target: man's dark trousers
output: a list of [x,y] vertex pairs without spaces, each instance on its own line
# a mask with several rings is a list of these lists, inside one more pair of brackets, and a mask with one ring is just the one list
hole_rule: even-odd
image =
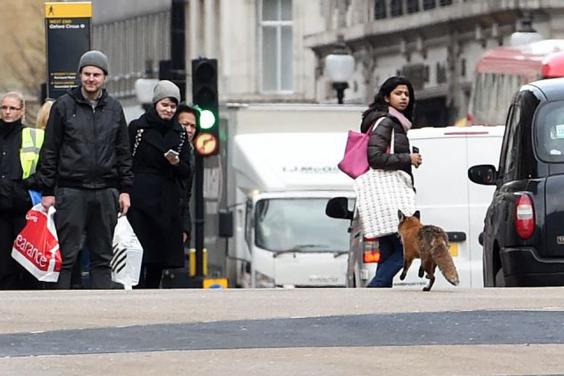
[[67,289],[71,287],[71,277],[73,264],[77,261],[77,257],[82,246],[83,233],[85,237],[85,244],[90,252],[90,275],[91,289],[108,289],[112,287],[110,263],[112,256],[112,240],[119,210],[118,198],[119,194],[118,190],[114,188],[96,189],[85,189],[58,187],[55,192],[55,222],[63,263],[59,278],[56,288]]

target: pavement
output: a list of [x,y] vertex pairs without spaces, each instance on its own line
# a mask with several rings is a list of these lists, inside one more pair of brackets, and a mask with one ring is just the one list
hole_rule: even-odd
[[170,290],[96,291],[92,290],[0,292],[0,375],[227,375],[485,375],[564,375],[564,287],[520,289],[437,289],[427,293],[412,288],[376,289],[284,289]]

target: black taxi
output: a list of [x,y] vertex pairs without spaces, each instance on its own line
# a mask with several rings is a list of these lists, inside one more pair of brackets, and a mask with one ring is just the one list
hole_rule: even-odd
[[483,247],[483,274],[485,287],[502,286],[553,286],[564,285],[564,77],[537,81],[523,86],[514,97],[508,113],[498,169],[492,165],[479,165],[469,168],[468,177],[473,182],[485,185],[495,185],[496,189],[486,215],[481,240]]

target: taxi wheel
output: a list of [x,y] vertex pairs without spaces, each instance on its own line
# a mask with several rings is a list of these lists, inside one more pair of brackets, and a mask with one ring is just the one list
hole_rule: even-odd
[[503,270],[504,269],[500,268],[495,275],[495,287],[506,287],[506,285]]

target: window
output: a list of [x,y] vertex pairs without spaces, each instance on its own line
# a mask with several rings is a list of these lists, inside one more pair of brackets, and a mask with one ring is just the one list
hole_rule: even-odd
[[260,27],[261,31],[262,83],[262,91],[267,92],[291,92],[293,89],[293,63],[292,4],[292,0],[262,0],[261,17]]
[[436,7],[436,0],[423,0],[423,10],[427,10],[432,9]]
[[255,244],[260,248],[272,251],[283,251],[292,250],[305,253],[309,252],[340,251],[349,249],[349,238],[347,233],[350,222],[332,218],[325,215],[325,209],[328,199],[322,198],[277,198],[275,199],[264,199],[257,201],[255,215]]
[[419,11],[419,0],[407,0],[407,13],[414,13]]
[[390,4],[391,16],[393,17],[397,17],[402,15],[403,13],[403,0],[391,0]]
[[541,108],[535,122],[535,133],[536,148],[542,160],[548,162],[564,162],[564,109],[562,101],[558,101],[549,103]]
[[452,0],[439,0],[440,6],[447,6],[452,5]]
[[375,19],[385,19],[387,15],[386,12],[386,1],[388,0],[376,0],[375,2],[374,15]]
[[503,177],[504,175],[504,181],[508,181],[515,180],[516,176],[518,161],[518,150],[521,127],[520,126],[520,108],[517,104],[512,106],[510,115],[508,117],[508,121],[506,125],[507,129],[504,142],[505,142],[505,150],[503,166],[504,166]]

